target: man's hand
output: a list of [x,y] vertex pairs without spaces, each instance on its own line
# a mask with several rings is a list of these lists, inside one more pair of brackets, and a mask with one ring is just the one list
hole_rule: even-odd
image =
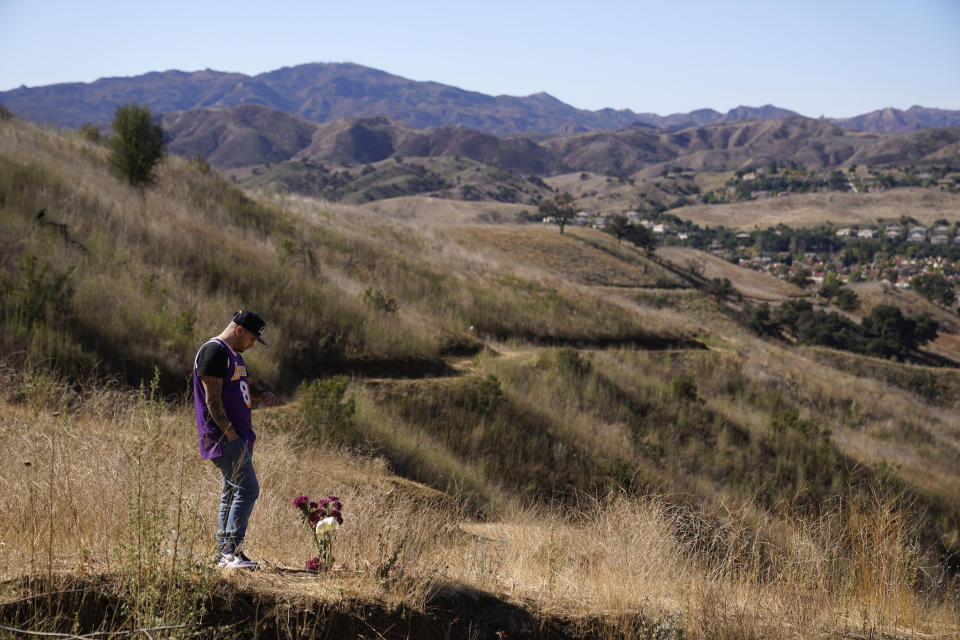
[[276,407],[279,403],[279,399],[273,392],[269,391],[265,391],[261,393],[259,400],[269,407]]
[[279,398],[265,387],[255,381],[250,380],[251,388],[255,399],[269,407],[276,407],[279,403]]

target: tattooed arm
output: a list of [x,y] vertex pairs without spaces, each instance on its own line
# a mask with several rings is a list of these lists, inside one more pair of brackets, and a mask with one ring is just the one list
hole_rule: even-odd
[[206,398],[206,404],[210,415],[213,420],[225,435],[228,441],[234,441],[239,437],[230,423],[226,413],[221,394],[223,379],[213,376],[201,376],[201,382],[203,386]]

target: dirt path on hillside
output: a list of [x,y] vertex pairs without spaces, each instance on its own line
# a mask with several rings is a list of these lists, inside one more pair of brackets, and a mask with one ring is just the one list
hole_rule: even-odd
[[[443,374],[428,376],[406,377],[392,377],[378,376],[362,377],[358,380],[365,386],[374,388],[383,387],[415,386],[429,384],[444,384],[472,376],[479,376],[481,367],[475,356],[456,356],[443,358],[448,370]],[[485,345],[486,350],[495,358],[503,360],[511,360],[534,359],[545,348],[533,346],[525,349],[509,348],[499,344]]]

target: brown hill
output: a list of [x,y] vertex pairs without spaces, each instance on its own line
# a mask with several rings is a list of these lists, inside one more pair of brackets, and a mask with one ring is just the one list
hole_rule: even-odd
[[960,112],[913,106],[905,111],[892,108],[887,108],[850,118],[832,119],[835,123],[846,128],[861,131],[873,131],[891,133],[903,133],[929,127],[953,127],[960,126]]
[[697,127],[675,132],[658,132],[635,128],[607,133],[595,133],[549,140],[542,143],[555,152],[567,166],[578,170],[617,175],[629,175],[651,166],[658,172],[664,165],[685,167],[698,171],[727,171],[749,166],[762,166],[774,160],[780,163],[791,160],[811,169],[841,165],[861,148],[882,138],[876,134],[851,133],[826,121],[803,118],[787,118],[779,120],[738,122]]
[[314,125],[313,133],[309,144],[296,152],[295,158],[319,161],[369,163],[386,159],[395,154],[400,141],[415,134],[415,130],[400,123],[384,118],[348,118],[324,125]]
[[376,162],[393,156],[412,157],[463,156],[494,167],[518,173],[543,175],[562,168],[548,150],[527,139],[502,137],[474,130],[451,127],[420,131],[386,118],[349,118],[316,128],[310,145],[297,153],[295,158],[319,161],[352,162]]
[[[856,164],[877,166],[888,165],[960,164],[960,128],[928,129],[897,135],[848,131],[830,122],[797,117],[764,121],[740,121],[668,132],[638,125],[611,132],[593,132],[562,136],[502,136],[453,126],[421,130],[388,118],[347,118],[321,125],[261,106],[242,105],[220,109],[203,109],[165,114],[163,119],[172,152],[190,157],[199,155],[221,169],[252,169],[236,176],[250,186],[274,188],[339,200],[362,202],[425,193],[467,200],[489,200],[534,205],[551,190],[530,176],[544,177],[571,174],[579,178],[573,193],[609,200],[592,208],[605,211],[624,207],[613,199],[636,197],[665,205],[697,193],[692,184],[680,190],[654,184],[664,171],[679,168],[695,172],[726,172],[775,162],[782,166],[792,162],[818,171]],[[615,193],[618,183],[603,182],[606,177],[648,181],[654,191]],[[446,158],[451,161],[400,166],[404,158],[435,159]],[[601,183],[594,181],[581,174],[594,174]],[[370,167],[348,168],[359,163]]]
[[315,125],[301,119],[257,105],[242,105],[227,109],[207,108],[165,113],[161,121],[169,141],[168,149],[175,154],[192,157],[198,154],[211,164],[223,168],[257,165],[272,162],[287,160],[310,143]]

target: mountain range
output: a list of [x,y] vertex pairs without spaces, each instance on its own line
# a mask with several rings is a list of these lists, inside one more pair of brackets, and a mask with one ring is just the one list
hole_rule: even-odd
[[960,127],[924,129],[901,134],[850,131],[825,120],[797,116],[772,120],[743,120],[668,131],[636,125],[613,131],[598,131],[565,135],[501,135],[449,126],[421,130],[385,117],[356,117],[320,124],[254,104],[223,108],[207,108],[163,113],[162,124],[169,138],[168,149],[180,155],[202,157],[215,166],[227,169],[291,161],[370,164],[391,158],[449,156],[466,158],[513,173],[542,176],[566,172],[583,171],[622,177],[678,166],[697,171],[730,171],[749,166],[764,166],[773,160],[782,165],[792,161],[814,170],[854,163],[866,165],[901,164],[960,164]]
[[[347,117],[387,117],[417,129],[455,126],[493,134],[537,133],[572,134],[640,126],[670,130],[747,120],[767,120],[798,116],[796,112],[774,106],[738,107],[723,114],[710,108],[666,116],[615,109],[579,110],[543,92],[525,97],[491,96],[434,82],[415,81],[352,63],[310,63],[271,71],[254,76],[210,70],[153,72],[133,77],[103,78],[91,83],[65,83],[0,92],[0,104],[24,119],[54,126],[77,128],[85,123],[104,124],[111,121],[116,107],[129,101],[147,105],[154,113],[256,104],[317,123],[328,123]],[[851,118],[832,120],[838,125],[852,130],[900,133],[928,127],[960,126],[960,112],[914,106],[907,110],[884,109]]]

